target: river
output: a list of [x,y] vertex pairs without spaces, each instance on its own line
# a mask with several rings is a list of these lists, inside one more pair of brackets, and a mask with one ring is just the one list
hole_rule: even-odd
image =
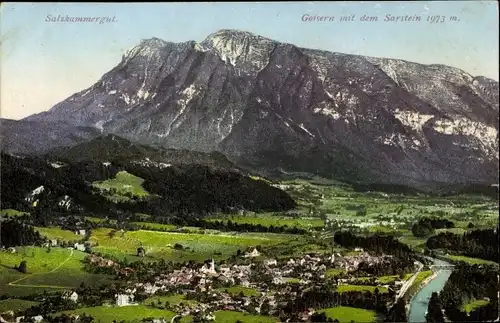
[[[440,270],[437,274],[437,276],[433,279],[420,290],[411,300],[410,305],[410,309],[408,318],[408,322],[417,323],[426,322],[425,316],[430,298],[433,292],[438,292],[442,290],[446,282],[450,276],[453,270]],[[451,265],[450,263],[437,259],[433,259],[435,265]]]

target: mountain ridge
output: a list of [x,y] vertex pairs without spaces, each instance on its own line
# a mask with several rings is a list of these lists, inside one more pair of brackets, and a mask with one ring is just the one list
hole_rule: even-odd
[[[338,53],[302,48],[246,32],[221,30],[211,34],[200,43],[193,41],[173,43],[154,38],[143,40],[123,57],[121,62],[90,87],[71,96],[48,111],[25,118],[21,122],[60,122],[91,128],[98,134],[113,133],[135,141],[169,148],[202,151],[220,151],[236,163],[258,168],[280,168],[354,182],[392,183],[418,187],[430,187],[438,183],[493,183],[498,181],[498,82],[479,76],[475,77],[457,68],[433,64],[427,65],[400,60]],[[17,143],[11,143],[15,152],[24,149]]]

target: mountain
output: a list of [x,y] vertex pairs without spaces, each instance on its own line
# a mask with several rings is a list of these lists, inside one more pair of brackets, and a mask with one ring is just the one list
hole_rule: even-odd
[[61,147],[51,150],[43,156],[47,159],[56,162],[61,162],[101,161],[105,162],[120,161],[129,161],[146,165],[183,165],[196,164],[210,166],[210,167],[235,171],[240,171],[237,166],[228,160],[223,154],[214,151],[209,153],[184,150],[179,150],[156,148],[139,144],[118,136],[109,134],[102,136],[68,147]]
[[[41,152],[62,145],[69,145],[99,133],[112,133],[140,143],[174,149],[186,149],[204,152],[221,151],[237,164],[271,173],[302,172],[355,183],[371,183],[408,186],[427,190],[446,185],[498,183],[498,121],[499,111],[498,82],[484,77],[474,77],[459,69],[441,65],[424,65],[396,59],[378,58],[307,49],[237,30],[220,30],[199,43],[192,41],[174,43],[155,38],[143,40],[123,56],[120,63],[89,88],[73,95],[46,112],[30,116],[2,130],[7,150],[16,153]],[[55,130],[62,123],[64,131]],[[29,124],[41,125],[39,130]]]

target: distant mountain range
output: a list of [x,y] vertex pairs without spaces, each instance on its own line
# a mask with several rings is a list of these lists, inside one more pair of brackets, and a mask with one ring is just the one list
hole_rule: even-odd
[[[265,173],[307,173],[354,183],[403,185],[426,190],[449,185],[498,183],[498,149],[499,85],[496,81],[483,77],[474,77],[459,69],[441,65],[423,65],[402,60],[368,57],[301,48],[242,31],[221,30],[210,35],[202,42],[171,43],[155,38],[145,40],[125,54],[120,63],[89,88],[73,95],[46,112],[30,116],[20,121],[2,120],[2,147],[4,151],[20,154],[41,154],[62,146],[72,146],[106,134],[115,134],[142,145],[205,152],[219,151],[239,166],[253,168]],[[90,155],[102,152],[89,150]]]

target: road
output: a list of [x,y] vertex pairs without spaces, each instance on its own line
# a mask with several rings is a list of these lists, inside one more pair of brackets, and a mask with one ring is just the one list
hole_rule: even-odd
[[402,297],[403,297],[411,285],[412,285],[416,278],[423,268],[424,267],[422,263],[418,262],[418,265],[419,267],[416,273],[409,279],[405,282],[398,293],[396,297],[396,302]]

